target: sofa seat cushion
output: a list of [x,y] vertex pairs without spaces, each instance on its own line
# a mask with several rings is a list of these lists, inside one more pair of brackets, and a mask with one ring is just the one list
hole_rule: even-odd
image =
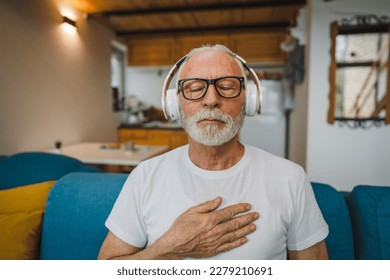
[[352,226],[353,224],[356,252],[356,257],[359,259],[373,260],[378,259],[390,259],[390,187],[359,185],[354,188],[349,198],[349,203],[351,212]]
[[0,259],[18,260],[27,259],[39,259],[39,252],[43,213],[48,194],[55,181],[50,181],[0,191]]

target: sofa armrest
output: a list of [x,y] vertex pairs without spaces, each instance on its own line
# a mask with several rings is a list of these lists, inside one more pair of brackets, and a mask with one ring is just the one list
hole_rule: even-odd
[[353,189],[348,200],[351,213],[351,217],[354,235],[356,255],[357,259],[390,259],[390,187],[359,185]]
[[96,259],[103,241],[108,231],[104,224],[121,189],[128,175],[124,174],[96,173],[70,173],[59,180],[53,187],[49,194],[46,206],[43,223],[41,246],[41,259],[68,260],[89,260]]
[[329,227],[329,235],[325,240],[327,247],[329,259],[348,260],[355,259],[353,237],[349,211],[346,203],[344,197],[347,194],[342,194],[329,185],[325,184],[312,182],[312,185],[316,199],[325,220]]

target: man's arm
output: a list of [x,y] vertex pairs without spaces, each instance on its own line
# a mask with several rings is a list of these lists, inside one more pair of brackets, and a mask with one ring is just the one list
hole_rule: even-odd
[[117,237],[110,231],[109,231],[103,243],[98,256],[98,259],[130,259],[130,255],[131,256],[141,251],[143,249],[131,245],[123,241]]
[[288,251],[288,255],[289,259],[294,260],[326,260],[328,259],[328,255],[326,245],[324,240],[323,240],[308,248],[304,250],[298,251]]
[[189,209],[177,218],[168,231],[153,244],[145,249],[132,246],[121,240],[112,233],[109,232],[101,248],[98,259],[182,259],[187,257],[196,258],[204,258],[214,256],[226,251],[231,250],[244,244],[247,240],[246,236],[256,229],[255,225],[252,222],[259,218],[259,214],[254,212],[244,214],[240,216],[235,215],[247,212],[252,208],[248,203],[241,203],[229,206],[219,210],[215,211],[221,203],[221,197],[217,199],[203,203]]

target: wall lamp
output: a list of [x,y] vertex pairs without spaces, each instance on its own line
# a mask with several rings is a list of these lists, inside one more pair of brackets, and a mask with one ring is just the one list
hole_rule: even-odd
[[77,26],[75,21],[65,16],[63,18],[63,26],[65,30],[71,33],[75,33],[77,30]]

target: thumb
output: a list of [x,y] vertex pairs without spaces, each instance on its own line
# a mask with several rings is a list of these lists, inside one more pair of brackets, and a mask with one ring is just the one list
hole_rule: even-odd
[[189,212],[206,213],[211,212],[218,208],[221,205],[222,199],[221,197],[218,197],[213,200],[207,201],[203,203],[197,205],[191,208]]

